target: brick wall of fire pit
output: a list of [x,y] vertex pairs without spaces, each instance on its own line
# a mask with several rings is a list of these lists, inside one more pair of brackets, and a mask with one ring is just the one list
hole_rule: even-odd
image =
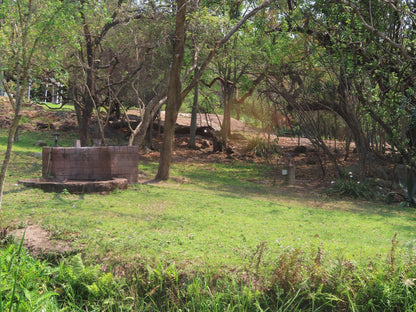
[[57,181],[74,180],[89,180],[93,181],[104,180],[109,180],[113,178],[127,178],[129,183],[137,183],[138,173],[138,146],[101,146],[99,147],[44,147],[42,154],[42,175],[44,179],[52,179]]

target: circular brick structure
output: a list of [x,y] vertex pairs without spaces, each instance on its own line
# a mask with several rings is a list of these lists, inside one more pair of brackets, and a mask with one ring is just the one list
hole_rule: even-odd
[[42,178],[27,179],[18,181],[28,187],[39,188],[48,192],[62,192],[64,189],[71,193],[85,193],[110,192],[116,189],[127,189],[129,183],[137,183],[138,173],[138,146],[100,146],[98,147],[44,147],[42,153]]

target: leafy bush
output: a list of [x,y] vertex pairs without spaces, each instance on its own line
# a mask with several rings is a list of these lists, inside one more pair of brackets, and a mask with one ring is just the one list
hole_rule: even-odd
[[260,157],[268,157],[272,155],[277,155],[279,154],[278,143],[277,139],[276,139],[271,142],[259,137],[255,137],[250,139],[249,140],[246,147],[246,152],[250,152]]
[[122,284],[114,279],[111,273],[102,274],[97,267],[85,267],[79,254],[73,258],[69,265],[64,262],[55,267],[35,259],[28,254],[22,247],[23,239],[19,246],[12,244],[0,248],[0,312],[25,311],[129,311],[131,305],[122,293]]
[[371,185],[366,181],[361,181],[354,178],[350,171],[346,178],[336,180],[331,182],[331,187],[328,192],[331,194],[336,194],[342,196],[356,198],[370,199],[374,198],[374,193],[371,189]]

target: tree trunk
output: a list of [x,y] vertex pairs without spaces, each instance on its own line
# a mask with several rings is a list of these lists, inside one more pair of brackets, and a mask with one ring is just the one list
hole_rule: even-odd
[[368,140],[362,128],[357,112],[357,100],[351,92],[349,83],[344,73],[343,68],[340,71],[340,76],[339,93],[341,101],[336,107],[335,110],[343,119],[349,128],[356,146],[359,157],[359,162],[360,176],[364,177],[366,173],[367,159],[368,154],[369,150],[369,145]]
[[90,122],[92,115],[96,102],[96,80],[95,55],[96,43],[93,38],[88,24],[85,15],[81,10],[81,16],[84,24],[83,27],[85,43],[86,57],[87,60],[86,69],[84,72],[85,78],[85,83],[83,87],[82,96],[84,103],[80,104],[76,112],[80,115],[78,116],[79,126],[79,135],[81,146],[88,146],[89,138],[89,128]]
[[[199,84],[198,82],[195,86],[194,91],[194,96],[192,110],[191,114],[190,133],[190,138],[189,145],[187,145],[191,148],[196,148],[196,138],[197,122],[197,118],[199,102]],[[195,72],[197,75],[198,69],[196,67]]]
[[166,92],[162,92],[153,98],[146,106],[142,115],[140,124],[133,130],[129,138],[129,146],[136,145],[140,147],[144,147],[145,143],[146,132],[151,122],[153,121],[154,117],[161,107],[166,101]]
[[167,101],[165,117],[165,123],[163,141],[160,156],[158,171],[156,176],[156,180],[167,180],[169,177],[169,171],[171,162],[174,134],[177,117],[182,101],[181,89],[182,87],[180,76],[184,55],[185,27],[186,0],[178,0],[177,5],[176,20],[175,37],[173,43],[173,59],[172,66],[170,71],[168,87]]
[[3,96],[4,94],[4,90],[2,81],[3,81],[4,74],[2,70],[0,72],[0,96]]
[[224,144],[227,144],[228,139],[231,134],[231,114],[232,104],[234,100],[234,86],[229,84],[228,82],[225,82],[224,89],[224,108],[223,121],[221,127],[221,134]]
[[11,127],[9,130],[7,147],[5,155],[3,161],[0,173],[0,216],[2,213],[2,203],[4,187],[6,177],[6,173],[10,162],[15,135],[19,125],[19,123],[21,116],[16,114],[15,114],[14,118],[13,118]]
[[78,116],[79,124],[79,135],[81,146],[88,146],[89,140],[89,130],[90,122],[92,114],[92,107],[91,107],[85,103],[85,106],[75,111],[79,111],[80,116]]

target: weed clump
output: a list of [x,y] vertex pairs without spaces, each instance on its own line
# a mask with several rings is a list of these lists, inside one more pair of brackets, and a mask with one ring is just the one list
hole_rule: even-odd
[[331,186],[327,193],[333,194],[345,197],[367,199],[374,199],[376,193],[372,189],[372,185],[366,181],[361,181],[357,179],[353,176],[352,172],[349,172],[347,176],[339,179],[335,181],[331,181]]
[[267,158],[273,155],[279,155],[279,153],[278,140],[276,139],[271,142],[262,138],[258,137],[256,137],[248,140],[247,147],[246,145],[245,151],[248,153],[252,153],[259,157]]

